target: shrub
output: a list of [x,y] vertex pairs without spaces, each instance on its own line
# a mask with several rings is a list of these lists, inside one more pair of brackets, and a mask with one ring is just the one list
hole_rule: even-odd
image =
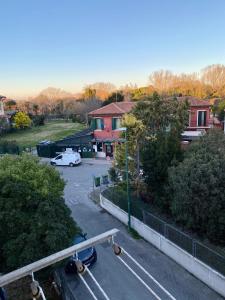
[[45,116],[43,115],[34,115],[36,116],[32,116],[32,121],[34,126],[43,126],[45,123]]

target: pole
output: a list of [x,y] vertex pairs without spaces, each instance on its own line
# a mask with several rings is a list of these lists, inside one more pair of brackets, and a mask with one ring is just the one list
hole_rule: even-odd
[[128,166],[128,149],[127,132],[127,128],[125,131],[125,149],[126,165],[126,175],[127,191],[127,197],[128,213],[128,228],[129,232],[131,228],[131,223],[130,208],[131,208],[130,201],[129,183],[129,179]]

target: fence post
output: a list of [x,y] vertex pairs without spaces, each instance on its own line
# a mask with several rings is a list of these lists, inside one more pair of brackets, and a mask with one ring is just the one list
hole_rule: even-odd
[[195,258],[196,256],[196,242],[193,238],[192,243],[192,254]]
[[168,231],[167,224],[165,223],[163,223],[164,231],[164,236],[167,237],[168,235]]
[[143,223],[147,224],[146,223],[146,217],[145,212],[146,211],[142,210]]

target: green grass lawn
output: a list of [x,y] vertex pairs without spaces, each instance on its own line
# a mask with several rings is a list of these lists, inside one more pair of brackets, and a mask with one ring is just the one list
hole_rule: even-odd
[[43,126],[33,127],[29,129],[23,130],[19,130],[15,132],[6,134],[6,135],[0,138],[1,140],[8,141],[15,141],[17,142],[19,146],[28,147],[32,147],[34,146],[41,141],[46,140],[55,141],[63,138],[67,136],[75,133],[85,128],[84,124],[70,122],[70,121],[67,122],[63,120],[61,121],[62,120],[58,121],[51,121],[47,123]]

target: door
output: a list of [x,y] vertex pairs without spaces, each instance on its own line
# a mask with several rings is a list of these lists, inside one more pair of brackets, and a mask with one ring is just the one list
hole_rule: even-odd
[[55,159],[56,165],[63,165],[63,156],[61,155],[57,156]]
[[106,145],[106,156],[112,157],[113,155],[113,149],[112,145]]

